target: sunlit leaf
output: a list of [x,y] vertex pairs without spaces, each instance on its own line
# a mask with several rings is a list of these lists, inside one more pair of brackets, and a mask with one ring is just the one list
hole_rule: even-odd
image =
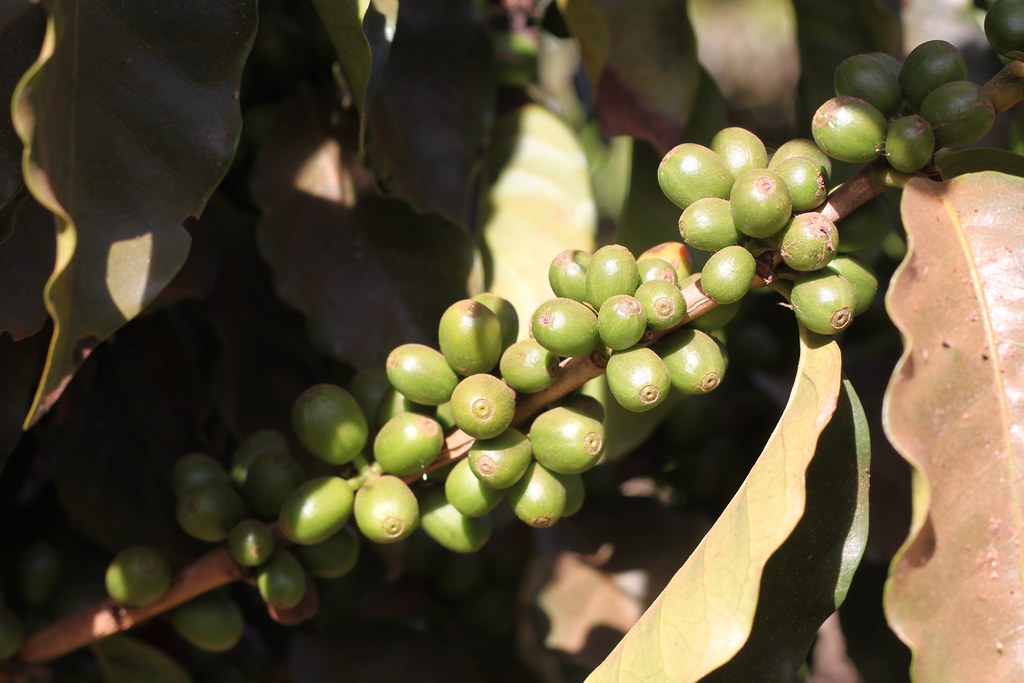
[[139,640],[126,636],[113,636],[93,644],[91,649],[96,657],[104,683],[138,683],[142,681],[149,683],[191,683],[192,679],[183,667],[163,652]]
[[1024,177],[1024,155],[1006,150],[991,148],[969,148],[954,151],[937,157],[935,161],[943,179],[948,180],[964,174],[988,170]]
[[1024,520],[1022,516],[1024,452],[1024,294],[1021,249],[1024,244],[1024,179],[990,172],[960,176],[944,184],[916,179],[905,188],[900,210],[910,243],[907,257],[895,275],[886,300],[890,315],[904,336],[905,350],[889,385],[883,414],[889,439],[914,468],[913,521],[909,537],[891,565],[885,600],[887,616],[894,630],[913,652],[912,678],[917,681],[1024,680],[1024,631],[1020,627],[1024,606]]
[[102,0],[58,0],[49,6],[51,14],[41,56],[18,86],[14,106],[14,124],[27,150],[23,172],[33,195],[58,217],[56,267],[46,289],[47,307],[56,324],[47,364],[26,424],[32,424],[54,403],[78,366],[97,345],[141,311],[173,277],[184,261],[190,245],[181,221],[202,211],[205,202],[227,169],[237,142],[240,126],[238,91],[241,70],[255,32],[256,10],[254,0],[232,0],[214,5],[196,0],[168,3],[113,3]]

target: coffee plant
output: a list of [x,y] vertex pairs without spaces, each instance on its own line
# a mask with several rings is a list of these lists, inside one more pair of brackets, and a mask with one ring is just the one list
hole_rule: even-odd
[[89,0],[12,0],[1,5],[0,120],[0,535],[0,681],[400,681],[1024,681],[1023,264],[1024,204],[1024,0],[964,3],[759,1],[488,0],[228,0],[222,3]]

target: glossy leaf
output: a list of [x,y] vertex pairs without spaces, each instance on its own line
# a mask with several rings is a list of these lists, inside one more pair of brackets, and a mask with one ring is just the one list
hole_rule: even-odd
[[182,267],[190,242],[181,224],[186,217],[199,214],[232,159],[240,128],[238,92],[241,70],[255,31],[256,11],[253,0],[231,0],[214,7],[197,0],[162,4],[110,3],[100,0],[59,0],[51,5],[42,55],[19,85],[14,104],[14,125],[28,150],[23,171],[33,195],[57,216],[57,264],[46,290],[46,303],[56,325],[47,362],[27,424],[33,424],[53,404],[81,362],[107,337],[139,313]]
[[[841,359],[837,343],[803,331],[798,371],[789,401],[773,434],[741,487],[713,527],[652,606],[587,681],[593,682],[638,680],[682,682],[699,680],[735,657],[748,644],[757,621],[759,602],[776,599],[762,594],[762,588],[773,586],[770,562],[793,562],[809,575],[815,576],[823,557],[831,560],[833,572],[823,578],[833,581],[830,608],[821,615],[817,603],[797,620],[812,633],[841,599],[836,593],[842,577],[837,577],[836,560],[853,524],[848,499],[829,511],[848,522],[845,530],[829,538],[830,544],[819,548],[817,534],[800,530],[809,497],[805,478],[814,462],[819,438],[836,410],[840,392]],[[858,482],[856,470],[849,467],[851,455],[848,450],[846,481],[825,483],[850,491],[849,476]],[[804,587],[799,583],[786,583],[783,587],[789,595],[796,595]],[[744,680],[758,680],[759,669],[753,668]],[[766,680],[789,680],[772,670]],[[809,637],[803,640],[804,654],[811,643]],[[796,643],[807,634],[793,634]],[[819,453],[835,458],[823,448]]]
[[904,337],[905,350],[889,384],[883,417],[889,439],[914,468],[913,519],[910,535],[891,565],[885,600],[887,617],[894,630],[913,652],[912,678],[917,681],[1024,680],[1024,632],[1019,628],[1024,607],[1024,520],[1020,504],[1024,494],[1021,472],[1024,465],[1024,356],[1019,352],[1024,341],[1020,248],[1024,241],[1024,179],[988,172],[961,176],[943,184],[917,179],[905,188],[900,209],[909,240],[907,256],[894,277],[887,299],[888,312]]
[[1024,155],[1006,150],[991,148],[971,148],[954,151],[937,157],[935,162],[943,179],[950,180],[955,177],[970,173],[988,170],[1024,177]]
[[14,341],[19,341],[37,333],[47,321],[47,315],[44,305],[43,290],[54,264],[53,216],[33,199],[28,198],[21,201],[14,213],[15,228],[10,238],[0,244],[0,333],[8,333]]
[[537,104],[527,106],[500,119],[495,127],[493,143],[487,159],[487,174],[491,181],[484,203],[481,222],[487,272],[487,288],[512,302],[519,312],[521,338],[527,336],[532,313],[539,304],[553,297],[547,278],[551,258],[566,249],[593,250],[597,219],[597,214],[584,154],[571,130],[555,116]]
[[699,85],[699,69],[696,57],[696,43],[688,17],[686,4],[669,0],[659,0],[641,11],[629,0],[558,0],[559,6],[582,49],[583,63],[595,91],[595,115],[607,135],[628,135],[645,140],[662,154],[680,142],[694,106]]
[[126,636],[113,636],[97,642],[90,647],[96,657],[104,683],[136,683],[143,681],[150,683],[191,683],[192,679],[183,667],[163,652],[139,640]]
[[465,296],[467,279],[473,258],[472,240],[464,229],[435,213],[420,214],[400,200],[377,197],[372,191],[369,173],[358,161],[355,127],[350,116],[334,110],[335,124],[329,106],[307,93],[292,102],[268,137],[254,173],[254,192],[264,214],[258,230],[261,252],[274,270],[276,289],[283,300],[306,315],[314,342],[331,354],[359,366],[381,365],[392,347],[408,342],[435,343],[438,319],[450,303]]

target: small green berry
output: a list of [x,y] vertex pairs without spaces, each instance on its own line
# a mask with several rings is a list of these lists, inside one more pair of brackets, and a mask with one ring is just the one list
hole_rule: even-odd
[[777,149],[771,159],[768,166],[769,170],[776,170],[777,166],[786,160],[793,157],[808,157],[820,163],[828,180],[831,176],[832,166],[831,158],[821,150],[813,140],[798,138],[786,142]]
[[838,252],[842,253],[857,252],[869,249],[881,243],[892,227],[893,221],[892,214],[887,200],[884,195],[880,195],[870,200],[837,222],[836,226],[839,233],[839,241]]
[[435,490],[426,495],[421,504],[421,524],[425,533],[446,549],[458,553],[472,553],[481,549],[489,539],[492,531],[492,522],[489,516],[470,517],[465,515],[449,502],[441,492]]
[[510,346],[503,354],[499,365],[502,379],[516,391],[523,393],[536,393],[549,387],[554,382],[559,370],[559,362],[558,355],[546,349],[534,339],[524,339]]
[[172,577],[170,566],[161,554],[149,546],[137,545],[121,551],[112,561],[106,570],[105,581],[108,594],[113,601],[132,607],[144,606],[154,603],[164,595],[170,586]]
[[417,528],[419,521],[419,509],[416,497],[406,483],[393,475],[383,475],[367,482],[357,490],[354,505],[354,516],[360,532],[370,541],[380,544],[391,544],[407,537]]
[[[649,329],[659,331],[669,329],[679,324],[685,316],[687,310],[686,303],[678,286],[664,281],[651,281],[643,284],[636,291],[636,299],[643,309]],[[615,350],[621,350],[629,347],[624,347]]]
[[660,258],[647,257],[637,260],[641,283],[653,280],[662,280],[674,284],[678,284],[678,275],[674,267],[668,262]]
[[577,474],[564,474],[559,476],[564,486],[566,493],[566,497],[565,507],[562,513],[563,518],[569,517],[578,513],[584,503],[585,493],[585,487],[583,477]]
[[930,124],[918,114],[898,118],[889,124],[885,145],[885,155],[888,162],[896,170],[908,173],[916,172],[930,161],[935,147],[935,134]]
[[721,329],[734,319],[738,312],[742,302],[736,302],[731,304],[720,304],[709,311],[695,318],[688,323],[688,327],[709,333]]
[[874,106],[885,116],[895,115],[902,107],[903,97],[897,73],[892,72],[889,62],[878,59],[873,53],[855,55],[844,60],[836,69],[834,79],[835,93],[839,96],[849,96],[862,99]]
[[752,170],[765,168],[769,162],[766,149],[760,138],[748,130],[738,127],[730,127],[720,130],[712,139],[709,148],[721,157],[734,179],[746,172]]
[[292,422],[296,435],[308,451],[318,458],[330,464],[338,465],[347,463],[360,453],[368,438],[368,426],[366,418],[356,400],[350,393],[338,386],[327,384],[320,384],[309,388],[296,399],[292,411]]
[[297,606],[306,595],[306,575],[296,556],[284,548],[278,548],[267,562],[260,566],[257,572],[256,583],[260,596],[267,605],[279,610],[286,610]]
[[570,299],[581,303],[587,301],[586,276],[591,257],[590,253],[579,250],[566,250],[557,255],[550,265],[548,273],[549,283],[556,297]]
[[715,198],[705,198],[696,201],[688,206],[681,214],[678,225],[681,237],[686,244],[705,251],[717,251],[728,246],[737,244],[743,236],[736,228],[733,218],[729,201],[725,199]]
[[532,446],[530,440],[516,429],[510,428],[492,439],[476,440],[470,448],[468,456],[469,466],[478,479],[494,489],[505,489],[514,484],[524,473],[532,457]]
[[388,389],[381,401],[374,421],[378,429],[382,428],[385,424],[400,414],[411,413],[436,418],[441,406],[424,405],[412,401],[393,388]]
[[483,516],[492,511],[501,501],[505,495],[505,491],[488,486],[477,477],[472,469],[468,460],[464,459],[456,463],[454,467],[449,472],[445,481],[445,495],[448,501],[462,514],[468,517],[478,517]]
[[519,332],[519,315],[511,302],[490,292],[486,292],[472,297],[474,301],[482,303],[496,315],[500,323],[503,351],[516,342]]
[[989,8],[985,16],[984,25],[984,30],[989,43],[996,52],[1007,58],[1016,60],[1024,58],[1024,0],[996,0]]
[[773,169],[784,181],[790,194],[793,210],[797,212],[812,210],[818,207],[826,200],[828,192],[828,176],[823,166],[816,160],[809,157],[794,156],[784,160],[775,165]]
[[854,296],[853,315],[857,316],[869,309],[878,289],[878,280],[871,267],[861,260],[851,256],[838,256],[828,264],[828,269],[844,277],[853,286]]
[[242,492],[246,500],[261,518],[270,519],[277,517],[282,503],[291,491],[301,484],[305,477],[303,470],[296,460],[287,454],[279,453],[265,453],[256,459],[250,467]]
[[279,526],[283,535],[294,543],[301,545],[309,545],[321,542],[338,532],[348,520],[352,513],[354,502],[354,495],[352,489],[344,479],[336,476],[325,476],[306,481],[291,492],[282,503],[279,516]]
[[685,329],[675,332],[659,342],[656,350],[666,365],[673,386],[687,394],[702,394],[710,392],[719,386],[727,368],[727,358],[721,345],[713,337],[699,330]]
[[241,638],[245,624],[242,612],[238,605],[227,596],[219,592],[213,592],[199,596],[169,612],[168,618],[175,631],[184,639],[196,647],[207,652],[220,653],[230,650],[235,647]]
[[601,423],[605,422],[605,409],[603,404],[597,399],[592,396],[583,393],[577,392],[568,395],[562,399],[560,406],[589,417]]
[[882,151],[887,129],[887,121],[878,109],[863,100],[854,97],[840,96],[829,100],[819,107],[812,120],[812,134],[817,145],[832,158],[853,163],[865,163],[879,156]]
[[203,453],[189,453],[179,458],[175,464],[173,472],[173,482],[175,494],[179,498],[194,488],[209,484],[229,484],[229,478],[227,473],[218,461]]
[[234,526],[244,517],[246,510],[245,503],[231,487],[221,484],[213,484],[193,489],[179,500],[176,509],[176,518],[182,529],[189,535],[200,540],[213,543],[225,540]]
[[899,79],[904,98],[913,110],[918,111],[927,95],[943,84],[954,81],[967,79],[967,68],[965,59],[959,49],[946,41],[938,40],[931,40],[918,45],[908,54],[900,70]]
[[532,330],[534,338],[545,348],[560,356],[567,357],[587,355],[596,345],[599,340],[597,316],[594,310],[583,304],[567,298],[556,298],[543,303],[537,309],[532,320]]
[[515,412],[515,392],[501,380],[490,375],[480,374],[464,378],[456,388],[451,400],[452,414],[457,426],[473,438],[486,439],[496,437],[507,429],[511,423]]
[[449,365],[460,375],[467,375],[488,372],[496,366],[502,351],[502,328],[497,316],[484,304],[467,298],[452,304],[441,317],[438,330],[440,349]]
[[709,148],[693,143],[683,143],[670,150],[661,161],[658,170],[658,180],[663,193],[674,203],[683,209],[698,199],[710,197],[728,198],[733,181],[733,177],[729,167],[721,157]]
[[448,401],[459,380],[456,374],[439,351],[420,344],[403,344],[392,350],[386,361],[386,370],[388,378],[394,388],[410,400],[423,405],[439,405]]
[[647,249],[637,258],[638,264],[642,261],[649,259],[660,259],[670,264],[676,272],[677,284],[692,273],[692,258],[686,246],[678,242],[664,242]]
[[380,464],[383,472],[400,476],[409,476],[419,473],[436,460],[443,447],[444,435],[440,423],[432,417],[406,412],[397,415],[389,420],[380,430],[374,440],[373,451],[376,462]]
[[808,212],[794,216],[783,231],[780,253],[787,266],[798,271],[811,271],[821,269],[836,255],[839,238],[836,226],[822,214],[815,212]]
[[242,567],[255,567],[266,562],[273,553],[276,547],[276,543],[271,528],[261,521],[254,519],[245,519],[236,524],[231,530],[227,539],[228,547],[233,559]]
[[847,327],[853,319],[853,311],[856,299],[852,285],[843,277],[829,270],[825,270],[802,274],[794,284],[791,295],[791,302],[798,321],[811,331],[828,335],[836,334]]
[[538,462],[534,461],[529,466],[525,474],[509,491],[508,500],[516,516],[525,523],[536,528],[550,527],[558,521],[564,513],[567,505],[567,488],[565,484],[564,475],[560,475],[547,469]]
[[349,384],[348,390],[356,400],[366,417],[370,419],[377,415],[384,397],[392,388],[384,368],[379,367],[363,368],[356,372]]
[[948,82],[940,86],[927,95],[921,104],[920,114],[932,127],[936,142],[939,146],[952,147],[966,145],[976,141],[985,135],[991,128],[995,119],[995,112],[992,102],[977,84],[966,80]]
[[295,547],[294,552],[305,570],[311,576],[328,579],[339,578],[349,573],[355,566],[358,560],[360,552],[360,544],[356,532],[349,526],[345,526],[335,534],[316,544]]
[[607,245],[594,253],[587,271],[587,301],[595,310],[599,310],[604,301],[613,296],[623,294],[632,296],[640,282],[639,271],[635,257],[628,249],[620,245]]
[[742,233],[754,238],[767,238],[778,232],[787,222],[792,212],[792,201],[786,183],[779,175],[766,169],[757,169],[745,173],[736,180],[729,198],[730,210],[736,229]]
[[671,382],[668,370],[661,358],[651,348],[639,347],[626,351],[612,354],[608,362],[606,375],[611,394],[621,406],[632,412],[644,412],[660,405],[668,396]]
[[284,435],[279,431],[272,429],[262,429],[251,433],[241,440],[232,456],[232,466],[230,474],[230,478],[233,485],[240,490],[244,487],[250,465],[263,453],[272,452],[289,454],[289,445]]
[[641,339],[646,331],[648,319],[640,302],[632,296],[626,295],[615,295],[607,299],[601,306],[598,316],[598,329],[601,340],[608,348],[615,350],[620,350],[631,347]]
[[538,416],[532,424],[529,436],[535,459],[551,471],[567,474],[585,472],[597,463],[604,451],[605,441],[605,431],[602,423],[583,413],[563,406],[549,409]]
[[720,304],[729,304],[737,302],[749,291],[756,273],[756,263],[754,257],[742,246],[729,246],[715,253],[707,261],[700,277],[700,285],[705,293]]

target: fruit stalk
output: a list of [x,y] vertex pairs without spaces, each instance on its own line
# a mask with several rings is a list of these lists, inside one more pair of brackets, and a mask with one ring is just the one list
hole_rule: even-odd
[[982,93],[990,99],[996,113],[1007,111],[1018,103],[1024,101],[1024,61],[1018,60],[1008,64],[990,79],[982,88]]

